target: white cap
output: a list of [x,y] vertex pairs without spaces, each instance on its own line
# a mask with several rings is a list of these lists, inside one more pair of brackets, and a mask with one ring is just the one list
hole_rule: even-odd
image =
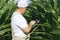
[[29,0],[19,0],[18,4],[17,2],[17,7],[28,7],[29,5]]

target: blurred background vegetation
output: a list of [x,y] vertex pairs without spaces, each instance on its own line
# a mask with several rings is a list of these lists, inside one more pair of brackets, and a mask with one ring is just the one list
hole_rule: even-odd
[[[41,20],[40,21],[40,23],[34,25],[36,26],[31,30],[30,35],[32,36],[28,38],[30,38],[30,40],[60,40],[60,7],[59,3],[60,5],[60,0],[31,0],[31,3],[27,11],[24,15],[24,16],[27,20],[29,24],[29,21],[37,19]],[[8,0],[0,0],[0,40],[11,40],[12,36],[11,38],[11,25],[10,24],[11,20],[11,16],[13,12],[14,12],[16,8],[16,4],[14,4],[13,0],[12,1]]]

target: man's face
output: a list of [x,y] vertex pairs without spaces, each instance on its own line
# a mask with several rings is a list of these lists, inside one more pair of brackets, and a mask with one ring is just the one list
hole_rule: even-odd
[[26,8],[22,8],[21,11],[22,9],[23,15],[26,11]]

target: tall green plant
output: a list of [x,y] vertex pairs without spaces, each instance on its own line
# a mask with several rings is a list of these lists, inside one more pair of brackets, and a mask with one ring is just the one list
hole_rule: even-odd
[[[57,1],[59,0],[31,0],[31,3],[26,13],[25,15],[24,13],[24,15],[28,22],[29,24],[29,21],[37,19],[41,20],[40,21],[40,23],[36,24],[35,25],[35,26],[29,34],[32,36],[28,37],[32,39],[30,40],[60,40],[60,31],[59,33],[60,29],[60,22],[59,9],[57,5]],[[14,1],[9,2],[9,0],[0,0],[0,40],[11,40],[11,33],[10,20],[11,16],[14,11],[16,7],[16,5],[12,2]]]
[[11,3],[9,0],[0,0],[0,40],[11,40],[11,32],[10,21],[11,15],[15,8],[16,7],[14,3],[13,4],[13,0],[12,1]]
[[[58,0],[32,0],[30,7],[28,9],[27,13],[24,15],[28,21],[29,22],[31,20],[39,19],[40,21],[40,23],[36,24],[35,23],[35,28],[33,28],[30,34],[31,34],[31,38],[30,36],[31,40],[60,40],[60,31],[59,33],[60,29],[59,27],[60,27],[60,23],[59,24],[60,19],[58,15],[59,13],[59,9],[57,3]],[[58,22],[58,20],[59,20],[59,21]],[[59,26],[58,26],[58,25],[59,25]]]

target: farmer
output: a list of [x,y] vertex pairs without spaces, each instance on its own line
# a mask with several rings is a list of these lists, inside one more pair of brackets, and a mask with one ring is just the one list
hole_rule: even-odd
[[[33,28],[32,27],[35,23],[35,21],[30,21],[29,25],[26,20],[23,16],[23,15],[25,12],[29,4],[29,1],[27,0],[21,0],[17,3],[17,7],[15,11],[12,15],[11,19],[11,23],[12,33],[12,40],[26,40],[27,35],[25,34],[29,32],[31,32],[29,31]],[[29,40],[28,38],[27,40]]]

